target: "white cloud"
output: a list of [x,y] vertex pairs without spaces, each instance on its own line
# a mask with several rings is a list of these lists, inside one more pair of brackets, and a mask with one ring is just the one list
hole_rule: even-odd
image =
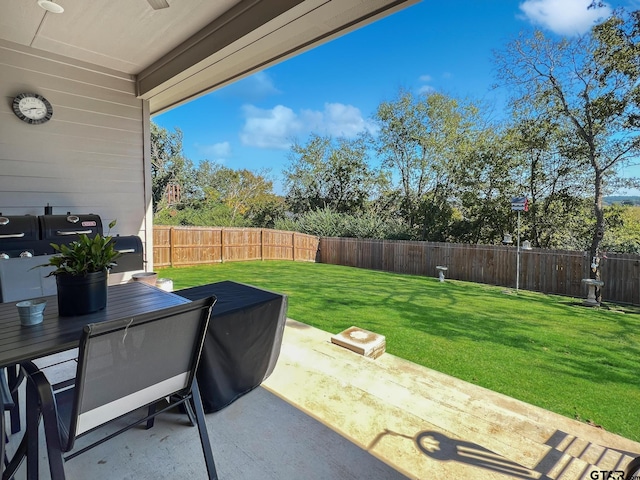
[[208,157],[212,156],[218,158],[229,158],[231,155],[231,144],[227,141],[209,145],[204,145],[196,144],[195,147],[198,153],[203,156]]
[[266,71],[261,71],[243,79],[233,83],[218,92],[220,95],[238,97],[251,101],[282,93],[276,86],[270,75]]
[[240,134],[240,138],[243,144],[253,146],[264,148],[269,148],[288,149],[290,142],[290,138],[295,135],[300,131],[302,126],[295,113],[290,108],[279,105],[270,110],[260,109],[251,105],[245,105],[243,109],[246,119],[242,130]]
[[352,138],[361,133],[367,131],[373,133],[377,130],[374,124],[364,119],[359,109],[353,106],[336,103],[326,103],[323,111],[311,110],[301,110],[298,114],[290,108],[282,105],[278,105],[271,109],[261,109],[251,105],[244,106],[245,123],[239,137],[243,144],[263,148],[289,149],[294,136],[305,136],[313,132],[322,135],[330,135],[336,137]]
[[377,130],[374,124],[364,119],[359,109],[351,105],[346,105],[339,103],[327,103],[323,112],[309,112],[313,117],[317,118],[318,122],[314,127],[314,131],[323,131],[332,136],[337,137],[354,138],[359,134],[366,131],[372,133]]
[[423,94],[426,95],[435,92],[436,89],[430,85],[424,85],[420,87],[419,86],[418,92],[419,94]]
[[272,79],[267,72],[261,71],[249,77],[244,80],[249,88],[253,89],[254,91],[261,96],[272,95],[281,93],[280,89],[277,89]]
[[591,26],[599,20],[610,15],[612,11],[609,6],[599,8],[587,9],[592,0],[527,0],[520,4],[520,9],[528,20],[533,24],[550,30],[557,34],[566,35],[573,35],[585,33]]
[[429,84],[433,79],[432,76],[428,75],[421,75],[418,80],[424,84],[418,87],[418,94],[422,94],[426,95],[432,93],[436,91],[435,87]]

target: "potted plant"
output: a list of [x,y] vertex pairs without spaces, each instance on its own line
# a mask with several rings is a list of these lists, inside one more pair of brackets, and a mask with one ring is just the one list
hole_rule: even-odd
[[[109,268],[115,265],[114,261],[120,254],[115,248],[111,236],[98,234],[91,238],[82,233],[77,240],[67,245],[50,244],[57,253],[51,257],[46,265],[56,267],[49,275],[56,275],[59,315],[64,316],[80,315],[97,311],[106,307],[107,296],[108,272]],[[115,225],[116,221],[109,223],[109,230]]]

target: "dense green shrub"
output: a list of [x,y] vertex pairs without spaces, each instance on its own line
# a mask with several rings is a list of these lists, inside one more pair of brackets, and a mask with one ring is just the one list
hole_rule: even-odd
[[392,239],[409,239],[414,238],[401,221],[386,219],[371,212],[355,215],[345,214],[336,212],[326,206],[325,208],[307,212],[294,218],[290,217],[277,220],[275,224],[275,229],[293,231],[323,237],[338,237]]

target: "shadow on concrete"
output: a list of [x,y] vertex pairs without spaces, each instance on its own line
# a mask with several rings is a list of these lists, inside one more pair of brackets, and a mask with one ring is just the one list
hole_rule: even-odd
[[[443,462],[455,462],[511,476],[520,479],[550,480],[561,476],[571,463],[573,458],[584,460],[582,471],[576,478],[582,478],[594,467],[590,465],[597,465],[607,457],[611,460],[612,455],[618,458],[614,471],[622,472],[626,458],[636,456],[638,452],[631,452],[588,443],[574,454],[567,453],[577,438],[559,430],[555,431],[544,444],[551,447],[546,454],[532,470],[523,466],[478,444],[458,439],[451,438],[438,431],[421,431],[413,437],[386,429],[380,433],[368,447],[370,451],[384,436],[393,436],[402,437],[413,441],[416,447],[427,457]],[[586,457],[593,446],[599,453],[597,458],[591,458],[589,462]],[[598,471],[596,466],[597,473],[610,471],[611,467]],[[553,470],[553,477],[549,476]],[[567,456],[572,459],[567,461]]]
[[529,469],[523,466],[474,443],[450,438],[440,432],[430,431],[424,431],[415,436],[415,444],[424,454],[431,458],[442,461],[453,461],[500,473],[521,479],[549,479],[546,475],[540,475],[541,472]]
[[434,431],[422,431],[413,437],[386,429],[377,436],[368,447],[370,451],[385,436],[402,437],[412,441],[423,454],[435,460],[446,462],[451,461],[508,475],[514,478],[533,480],[552,480],[538,471],[529,469],[489,450],[477,444],[447,437],[442,433]]

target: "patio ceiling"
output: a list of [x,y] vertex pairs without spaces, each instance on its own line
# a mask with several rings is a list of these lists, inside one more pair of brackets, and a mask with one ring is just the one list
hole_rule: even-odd
[[415,0],[169,0],[169,8],[154,11],[146,0],[56,0],[66,10],[60,14],[50,13],[39,7],[36,0],[14,0],[3,5],[3,13],[0,17],[0,38],[20,44],[89,63],[110,70],[131,74],[136,80],[138,97],[149,101],[151,114],[158,113],[267,67],[419,1]]

